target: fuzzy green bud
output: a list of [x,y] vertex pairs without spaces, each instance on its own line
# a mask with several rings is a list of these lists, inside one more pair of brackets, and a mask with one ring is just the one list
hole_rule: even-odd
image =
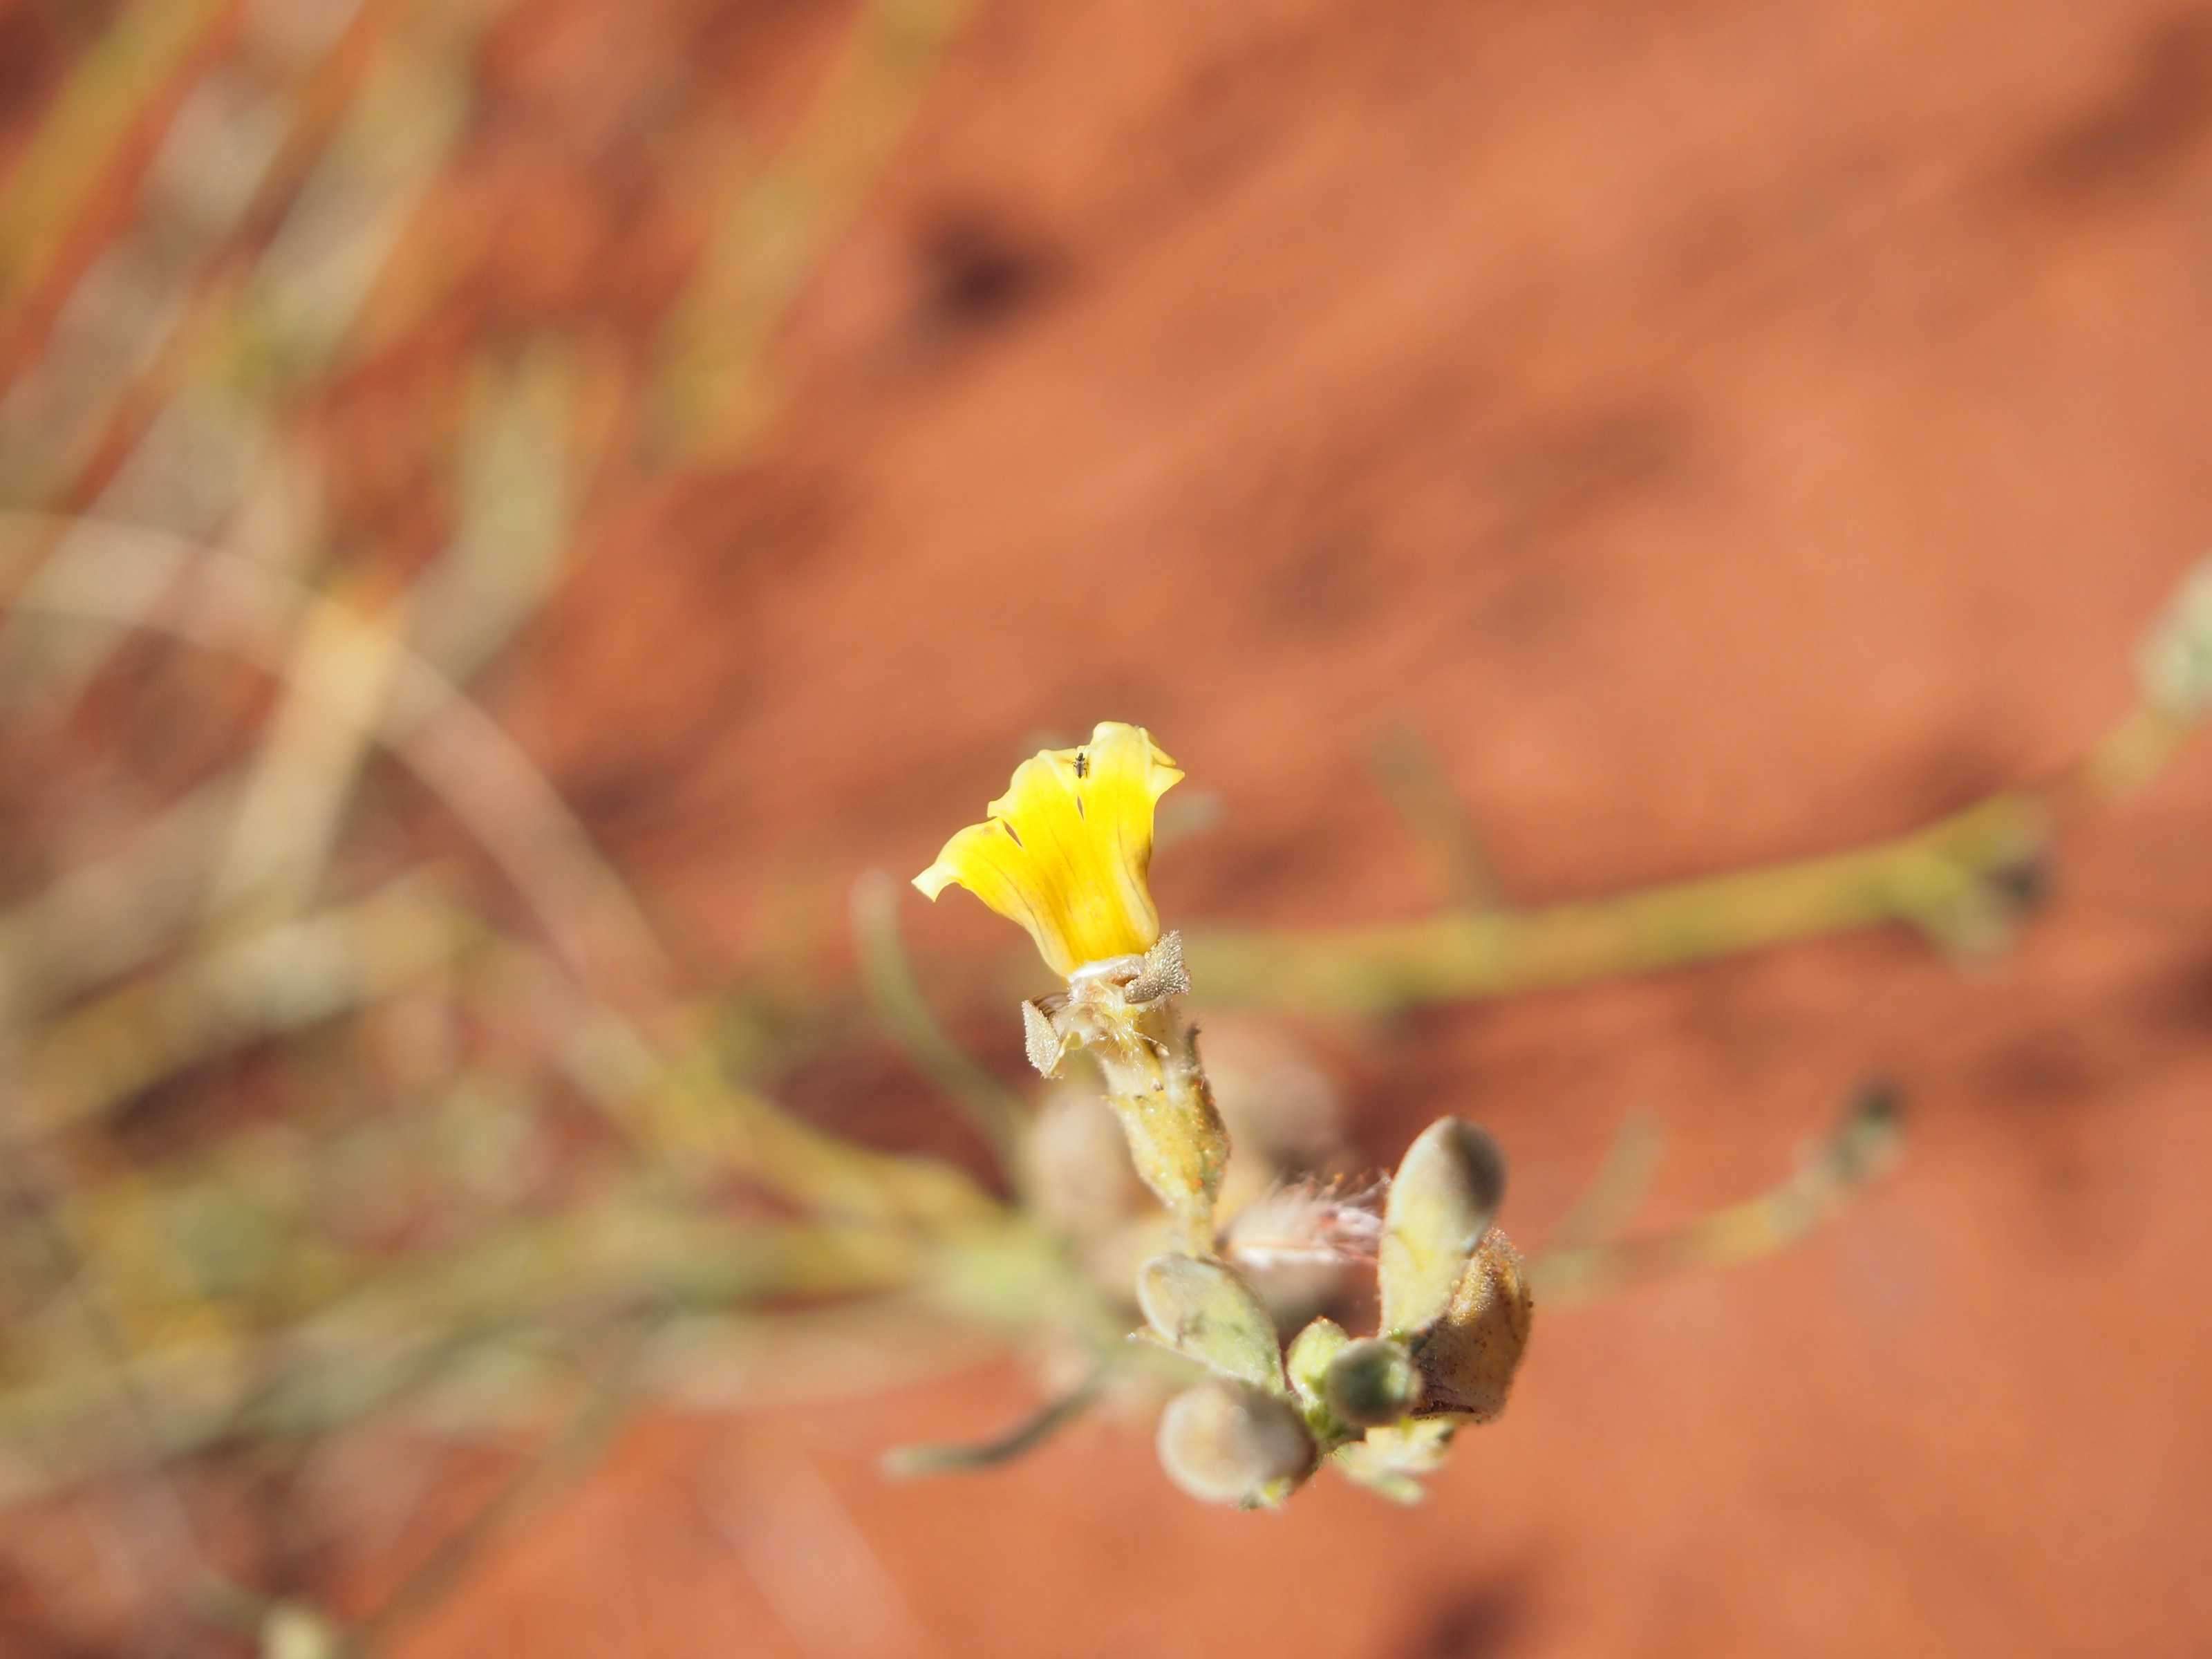
[[1395,1424],[1408,1413],[1420,1396],[1423,1380],[1410,1355],[1402,1345],[1382,1338],[1369,1338],[1349,1343],[1329,1363],[1324,1376],[1324,1396],[1331,1410],[1346,1423],[1362,1428]]
[[1285,1361],[1290,1379],[1301,1401],[1310,1407],[1326,1406],[1326,1375],[1330,1364],[1352,1340],[1340,1325],[1326,1317],[1317,1317],[1302,1329],[1287,1351]]
[[1488,1134],[1460,1119],[1447,1117],[1432,1123],[1409,1147],[1389,1190],[1376,1261],[1382,1330],[1386,1335],[1407,1336],[1424,1329],[1445,1313],[1471,1255],[1490,1226],[1504,1194],[1504,1158]]
[[1278,1504],[1311,1472],[1317,1451],[1296,1409],[1279,1395],[1244,1384],[1214,1378],[1182,1392],[1170,1401],[1160,1420],[1157,1445],[1163,1468],[1178,1487],[1200,1501],[1249,1508]]

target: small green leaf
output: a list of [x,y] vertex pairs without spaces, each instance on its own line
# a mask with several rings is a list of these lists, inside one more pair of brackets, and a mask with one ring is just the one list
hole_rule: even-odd
[[881,1466],[887,1477],[902,1479],[995,1468],[1018,1458],[1045,1442],[1085,1412],[1097,1401],[1107,1374],[1103,1366],[1073,1391],[1048,1402],[1012,1429],[990,1440],[965,1444],[915,1444],[894,1449],[884,1456]]
[[1179,1254],[1152,1257],[1139,1273],[1137,1285],[1139,1304],[1152,1329],[1171,1348],[1223,1375],[1281,1395],[1285,1392],[1279,1343],[1272,1317],[1255,1296],[1234,1273],[1220,1263]]

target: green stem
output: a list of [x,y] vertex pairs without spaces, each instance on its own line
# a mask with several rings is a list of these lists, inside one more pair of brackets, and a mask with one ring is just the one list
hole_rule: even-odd
[[1074,1389],[1054,1400],[1007,1432],[987,1441],[966,1444],[921,1444],[896,1449],[884,1458],[885,1474],[900,1479],[955,1472],[972,1472],[997,1467],[1027,1454],[1084,1413],[1097,1400],[1105,1375],[1103,1365]]
[[1692,1219],[1679,1227],[1602,1242],[1551,1248],[1529,1261],[1528,1277],[1538,1300],[1548,1307],[1587,1301],[1632,1285],[1684,1271],[1732,1266],[1778,1253],[1830,1218],[1893,1159],[1898,1141],[1897,1100],[1887,1085],[1868,1085],[1804,1167],[1765,1193]]
[[1001,1169],[1011,1176],[1018,1173],[1026,1115],[1021,1100],[966,1054],[942,1030],[913,973],[896,921],[901,886],[879,871],[868,872],[854,886],[852,919],[862,982],[873,1012],[908,1057],[961,1110],[989,1145]]
[[2039,796],[2017,792],[1997,796],[1922,830],[1854,851],[1664,885],[1618,897],[1352,929],[1199,933],[1187,941],[1192,977],[1214,1006],[1258,1005],[1326,1012],[1378,1012],[1428,1003],[1500,996],[1672,967],[1824,935],[1903,921],[1949,941],[1979,943],[2002,913],[1996,878],[2040,858],[2047,846],[2049,811]]

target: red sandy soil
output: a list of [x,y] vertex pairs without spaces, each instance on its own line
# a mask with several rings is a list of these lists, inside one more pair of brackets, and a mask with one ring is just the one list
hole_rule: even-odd
[[[2212,9],[2162,0],[1505,5],[1277,0],[1236,7],[988,3],[951,52],[890,174],[814,280],[775,353],[783,416],[755,458],[606,500],[572,583],[486,691],[702,967],[820,966],[856,871],[919,869],[1037,738],[1141,720],[1227,811],[1155,870],[1168,919],[1325,924],[1414,915],[1435,902],[1427,864],[1362,769],[1376,732],[1410,724],[1443,756],[1514,899],[1546,900],[1854,844],[2059,768],[2126,706],[2138,633],[2212,532]],[[1141,1426],[1091,1421],[1002,1474],[890,1486],[872,1460],[896,1442],[993,1433],[1034,1398],[1012,1366],[845,1405],[636,1428],[599,1475],[509,1545],[404,1648],[410,1659],[584,1655],[2199,1654],[2212,1646],[2212,1343],[2197,1277],[2212,1250],[2212,747],[2198,748],[2128,809],[2081,826],[2018,952],[1968,976],[1904,938],[1849,939],[1692,971],[1321,1035],[1346,1064],[1360,1146],[1382,1163],[1438,1111],[1485,1122],[1515,1163],[1508,1226],[1533,1237],[1566,1207],[1627,1111],[1655,1113],[1669,1139],[1654,1213],[1675,1216],[1765,1186],[1871,1069],[1900,1079],[1912,1106],[1905,1162],[1842,1221],[1785,1257],[1545,1316],[1505,1419],[1464,1438],[1425,1508],[1401,1512],[1326,1480],[1273,1517],[1203,1510],[1164,1485]],[[469,330],[617,316],[685,242],[681,177],[606,112],[702,51],[773,112],[819,67],[822,29],[791,6],[702,33],[707,8],[542,3],[501,31],[461,175],[509,210],[441,312],[337,404],[335,431],[396,423]],[[800,1077],[801,1102],[891,1142],[946,1141],[912,1083],[873,1104]],[[965,900],[908,914],[916,956],[962,975],[1006,940]],[[407,524],[404,455],[349,502]],[[1015,1053],[1013,1012],[970,1002],[963,1027]]]

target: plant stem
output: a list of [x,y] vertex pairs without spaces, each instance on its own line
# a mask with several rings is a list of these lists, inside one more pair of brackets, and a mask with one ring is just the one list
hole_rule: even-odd
[[1980,944],[2003,912],[1995,878],[2039,859],[2047,845],[2049,811],[2038,796],[2018,792],[1996,796],[1919,831],[1849,852],[1659,886],[1616,897],[1355,929],[1199,933],[1188,941],[1192,975],[1212,1004],[1267,1006],[1322,1012],[1379,1012],[1434,1002],[1496,997],[1671,967],[1820,936],[1905,921],[1948,942]]

